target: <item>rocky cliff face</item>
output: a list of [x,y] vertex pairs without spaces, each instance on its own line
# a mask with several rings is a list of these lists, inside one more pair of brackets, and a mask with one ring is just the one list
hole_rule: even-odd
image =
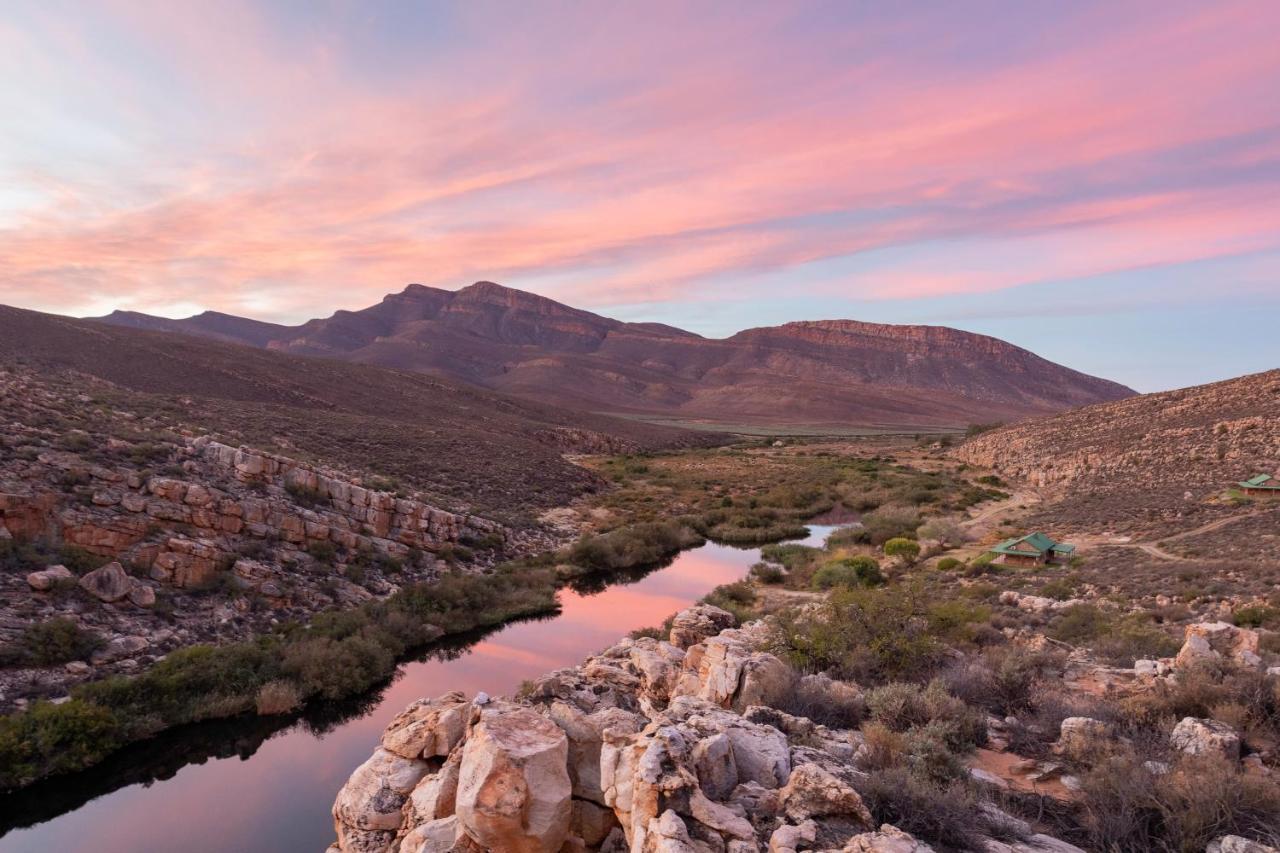
[[[347,311],[281,331],[265,345],[275,349],[429,372],[516,394],[585,409],[768,423],[823,423],[899,425],[964,424],[1041,414],[1130,395],[1130,389],[1062,367],[1000,340],[945,328],[836,321],[804,322],[745,331],[724,340],[712,340],[658,324],[623,323],[490,282],[481,282],[454,292],[414,285],[363,311]],[[192,333],[207,334],[209,323],[194,317],[188,321],[161,321],[168,330],[190,325]],[[262,347],[260,331],[252,328],[241,340]],[[106,321],[140,325],[138,318],[107,317]]]
[[[0,410],[6,417],[0,441],[0,561],[0,646],[18,639],[31,625],[62,617],[107,639],[107,645],[78,667],[6,670],[0,678],[0,707],[62,688],[83,678],[136,668],[173,649],[193,643],[246,638],[282,619],[305,619],[315,612],[391,594],[406,583],[435,577],[439,552],[453,553],[458,543],[484,541],[487,548],[517,547],[533,532],[513,532],[483,517],[448,511],[415,494],[375,489],[353,473],[243,446],[232,446],[205,434],[183,434],[163,429],[130,411],[102,411],[86,430],[63,430],[60,412],[93,405],[90,396],[64,397],[59,388],[32,375],[0,372]],[[38,570],[13,571],[25,562],[49,566]],[[493,551],[476,554],[480,564],[493,561]]]

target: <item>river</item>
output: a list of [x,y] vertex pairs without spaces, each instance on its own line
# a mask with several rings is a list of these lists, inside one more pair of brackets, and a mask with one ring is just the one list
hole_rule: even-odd
[[[523,681],[576,663],[611,645],[634,629],[656,625],[719,585],[739,580],[760,557],[757,548],[741,549],[710,543],[679,554],[672,563],[630,583],[624,581],[592,593],[561,591],[561,613],[545,619],[513,623],[475,640],[403,665],[392,682],[376,695],[287,724],[269,720],[233,721],[186,727],[124,752],[120,757],[84,773],[54,779],[14,796],[0,799],[0,828],[16,827],[0,838],[0,853],[48,853],[52,851],[117,853],[321,853],[334,837],[329,811],[335,795],[351,771],[370,755],[385,725],[412,700],[455,690],[503,695],[513,693]],[[812,524],[806,544],[821,545],[833,527]]]

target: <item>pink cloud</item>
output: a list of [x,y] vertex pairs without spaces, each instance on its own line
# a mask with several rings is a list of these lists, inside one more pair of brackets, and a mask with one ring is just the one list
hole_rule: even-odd
[[[110,171],[25,157],[6,172],[40,201],[0,215],[0,301],[70,312],[191,302],[291,319],[364,304],[410,280],[453,286],[484,276],[516,284],[534,276],[557,296],[600,304],[671,299],[758,271],[798,270],[889,249],[921,256],[840,281],[844,291],[871,297],[971,292],[1155,263],[1173,263],[1276,244],[1280,231],[1263,198],[1280,184],[1274,149],[1250,138],[1280,121],[1271,93],[1280,81],[1280,59],[1269,37],[1280,16],[1268,3],[1233,3],[1165,15],[1112,5],[1071,12],[1021,34],[1036,50],[978,43],[965,53],[946,19],[877,17],[789,41],[778,33],[805,20],[770,6],[723,20],[702,9],[660,8],[641,18],[615,8],[591,17],[561,11],[537,22],[505,23],[484,7],[467,8],[457,42],[425,54],[413,73],[387,80],[378,63],[332,29],[298,38],[247,4],[219,4],[194,15],[165,4],[121,4],[94,19],[0,32],[30,57],[46,42],[68,47],[87,76],[103,71],[124,95],[119,113],[103,119],[136,143]],[[983,245],[1011,267],[956,266],[949,240]],[[131,68],[94,36],[127,32],[145,67]],[[919,29],[919,45],[903,53],[877,43]],[[44,61],[32,73],[59,95],[57,63]],[[155,111],[168,93],[174,129]],[[1141,182],[1133,177],[1133,162],[1156,163]],[[1240,146],[1215,153],[1214,140],[1233,140]],[[483,50],[465,38],[483,32]]]

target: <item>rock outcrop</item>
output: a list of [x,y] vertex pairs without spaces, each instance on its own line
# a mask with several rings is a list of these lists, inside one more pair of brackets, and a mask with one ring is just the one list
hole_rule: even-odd
[[518,702],[469,700],[457,693],[415,703],[390,723],[374,756],[354,773],[333,805],[338,851],[345,853],[429,853],[454,850],[527,851],[531,853],[584,850],[746,853],[811,847],[815,838],[861,844],[856,850],[929,850],[891,827],[877,829],[855,785],[861,775],[849,761],[862,740],[857,732],[835,730],[758,705],[744,704],[748,697],[763,695],[787,682],[781,662],[759,649],[761,625],[732,629],[730,614],[702,604],[677,617],[670,642],[629,638],[574,668],[554,672],[534,683]]
[[1262,660],[1259,653],[1259,635],[1257,631],[1238,627],[1225,622],[1210,622],[1189,625],[1186,630],[1184,643],[1175,660],[1175,666],[1185,668],[1200,664],[1226,661],[1249,667],[1261,666]]

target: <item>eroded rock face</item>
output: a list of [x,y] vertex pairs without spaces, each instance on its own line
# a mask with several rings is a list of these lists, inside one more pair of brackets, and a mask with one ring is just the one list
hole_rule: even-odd
[[458,789],[456,811],[464,831],[484,848],[520,853],[555,853],[567,839],[571,814],[571,785],[567,768],[568,740],[564,732],[552,721],[530,709],[505,703],[496,703],[483,709],[463,748]]

